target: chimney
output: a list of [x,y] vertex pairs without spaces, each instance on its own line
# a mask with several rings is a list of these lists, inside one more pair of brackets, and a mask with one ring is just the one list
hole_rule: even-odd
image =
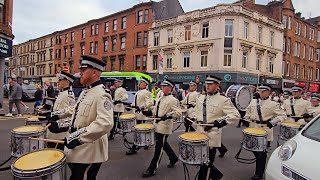
[[301,12],[297,12],[295,15],[299,18],[301,18]]

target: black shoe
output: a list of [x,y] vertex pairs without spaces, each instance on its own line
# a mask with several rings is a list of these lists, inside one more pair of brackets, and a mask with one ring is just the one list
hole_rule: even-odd
[[173,168],[178,161],[178,159],[176,159],[172,161],[166,166],[169,168]]
[[144,146],[144,149],[147,150],[149,149],[149,146]]
[[219,158],[223,158],[225,154],[228,150],[225,151],[218,156]]
[[253,180],[262,180],[263,178],[264,177],[259,175],[255,175],[250,179]]
[[147,169],[143,174],[142,177],[145,178],[154,176],[156,174],[155,170],[151,170]]
[[137,151],[132,149],[128,149],[130,150],[126,152],[126,155],[130,155],[137,154]]

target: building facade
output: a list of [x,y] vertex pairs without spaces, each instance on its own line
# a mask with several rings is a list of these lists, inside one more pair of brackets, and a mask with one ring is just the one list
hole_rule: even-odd
[[281,22],[273,20],[273,19],[244,7],[239,4],[221,4],[214,7],[189,12],[174,18],[154,22],[149,32],[149,47],[147,72],[151,74],[154,78],[159,79],[158,73],[163,71],[163,78],[170,78],[182,86],[192,80],[198,80],[203,83],[207,75],[212,74],[218,76],[223,79],[222,88],[224,90],[232,84],[248,84],[269,83],[275,88],[281,89],[283,29]]
[[319,91],[320,70],[319,67],[320,53],[319,44],[320,40],[319,21],[319,17],[308,19],[302,17],[300,12],[296,12],[291,0],[272,1],[265,5],[256,4],[254,0],[241,0],[240,3],[247,7],[274,19],[282,22],[284,27],[283,46],[283,86],[284,90],[288,90],[294,84],[300,85],[305,87],[306,91],[315,92]]

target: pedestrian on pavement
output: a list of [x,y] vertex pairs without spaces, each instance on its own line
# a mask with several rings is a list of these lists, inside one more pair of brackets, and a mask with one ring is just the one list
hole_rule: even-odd
[[18,115],[16,116],[22,116],[21,111],[21,107],[20,107],[22,95],[22,89],[21,85],[17,83],[15,76],[10,83],[11,87],[11,91],[9,97],[9,113],[6,114],[6,116],[11,117],[12,115],[12,105],[15,104],[18,111]]
[[36,107],[41,105],[43,97],[43,90],[42,92],[41,87],[40,85],[36,85],[36,91],[34,95],[35,99],[34,109],[33,113],[35,114]]
[[49,107],[53,107],[54,100],[53,100],[55,97],[54,89],[50,82],[47,80],[46,82],[45,80],[44,87],[44,96],[45,96],[43,100],[43,105],[47,105]]

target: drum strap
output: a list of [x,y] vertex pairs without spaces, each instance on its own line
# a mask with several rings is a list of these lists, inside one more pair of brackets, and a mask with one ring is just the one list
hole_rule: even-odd
[[290,98],[290,103],[292,114],[292,116],[296,116],[295,111],[293,105],[293,98]]
[[77,103],[76,108],[75,106],[75,110],[74,113],[75,111],[74,115],[71,125],[71,130],[74,126],[75,120],[77,115],[78,109],[81,101],[79,100]]
[[203,123],[206,124],[207,124],[207,116],[206,107],[207,95],[206,93],[203,103]]
[[188,93],[186,103],[188,106],[189,102],[189,97],[190,93]]
[[137,107],[138,107],[137,102],[138,92],[140,91],[138,91],[135,96],[135,101],[133,102],[135,102],[134,106]]
[[160,104],[160,100],[161,102],[162,97],[161,97],[158,102],[157,104],[156,111],[156,117],[158,117],[159,110]]
[[263,121],[262,116],[260,103],[260,99],[257,99],[257,111],[260,122],[262,124]]

